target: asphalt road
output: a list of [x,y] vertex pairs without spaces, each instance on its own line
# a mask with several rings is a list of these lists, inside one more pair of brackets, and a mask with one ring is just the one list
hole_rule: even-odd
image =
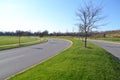
[[0,51],[0,80],[3,80],[8,77],[29,67],[46,59],[58,53],[70,45],[70,42],[64,40],[52,39],[48,39],[48,42],[40,44],[30,46],[26,47],[17,48],[8,50]]
[[120,44],[114,43],[103,41],[89,40],[90,42],[99,46],[103,48],[109,52],[120,60]]

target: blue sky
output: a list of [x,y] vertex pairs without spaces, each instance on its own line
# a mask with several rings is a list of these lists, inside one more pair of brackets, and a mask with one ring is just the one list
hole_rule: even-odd
[[[50,32],[64,32],[69,31],[70,33],[73,29],[74,27],[74,31],[78,31],[78,27],[74,25],[77,23],[77,18],[75,13],[80,6],[81,3],[82,5],[84,1],[88,1],[86,0],[0,0],[0,31],[14,31],[19,30],[30,31],[34,32],[35,31],[42,31],[47,30]],[[92,0],[96,5],[101,2],[104,7],[102,14],[108,17],[104,20],[102,21],[108,23],[107,25],[98,28],[99,31],[111,30],[115,30],[120,29],[120,9],[120,0]]]

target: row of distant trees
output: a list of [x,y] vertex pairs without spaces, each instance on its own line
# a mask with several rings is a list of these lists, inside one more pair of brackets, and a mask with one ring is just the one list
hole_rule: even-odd
[[50,33],[46,30],[42,32],[39,31],[37,32],[24,31],[18,30],[15,32],[2,32],[1,30],[0,35],[1,36],[38,36],[43,37],[41,36],[46,36]]
[[[41,37],[46,36],[74,36],[79,37],[77,36],[81,37],[84,37],[85,35],[85,33],[81,32],[64,32],[66,33],[61,32],[57,32],[49,33],[50,32],[46,30],[42,32],[38,31],[39,32],[24,31],[17,30],[16,32],[0,32],[0,36],[21,36],[19,37],[24,36],[37,36]],[[95,36],[101,37],[105,37],[105,35],[109,32],[113,32],[111,31],[101,32],[93,31],[95,32],[90,32],[86,35],[89,37],[97,37]]]
[[77,33],[73,32],[75,33],[71,32],[68,32],[64,33],[60,32],[56,32],[50,33],[46,30],[42,32],[39,31],[37,32],[24,31],[18,30],[15,32],[4,32],[0,31],[0,36],[41,36],[39,37],[48,36],[76,36],[80,35],[78,34],[83,35],[83,33]]

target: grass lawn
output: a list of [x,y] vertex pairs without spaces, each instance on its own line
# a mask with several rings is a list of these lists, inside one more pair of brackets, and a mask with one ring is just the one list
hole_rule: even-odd
[[[20,43],[19,42],[19,38],[15,36],[0,36],[0,46],[3,45],[16,44]],[[40,39],[37,37],[21,37],[21,43],[33,41]]]
[[41,63],[34,67],[24,72],[20,73],[13,77],[8,80],[120,80],[120,61],[114,57],[104,50],[90,43],[88,43],[89,48],[85,49],[86,48],[83,48],[84,43],[79,41],[75,39],[69,38],[69,40],[72,40],[73,44],[70,48],[62,52],[56,56],[46,61]]
[[[0,50],[8,49],[13,48],[19,47],[19,43],[18,45],[19,41],[19,38],[15,36],[0,36]],[[40,38],[38,37],[26,37],[28,36],[24,37],[26,36],[20,38],[20,46],[25,46],[35,44],[42,42],[45,42],[47,40],[42,38],[40,42]]]
[[96,38],[96,40],[102,40],[115,42],[120,42],[120,38],[117,38],[110,37],[106,38]]

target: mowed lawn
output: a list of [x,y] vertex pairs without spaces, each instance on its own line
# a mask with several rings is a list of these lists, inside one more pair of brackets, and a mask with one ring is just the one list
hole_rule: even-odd
[[70,37],[69,41],[70,39],[73,43],[73,45],[68,49],[62,52],[56,56],[46,61],[41,63],[34,67],[27,70],[27,71],[20,73],[9,79],[10,80],[120,80],[120,61],[111,55],[106,51],[103,49],[90,43],[88,43],[89,48],[86,49],[83,47],[84,43],[79,41],[75,39],[71,39]]
[[[13,36],[0,36],[0,46],[3,45],[16,44],[18,44],[19,43],[19,37]],[[22,40],[20,42],[22,43],[26,42],[35,41],[39,39],[38,37],[21,37],[20,39]]]
[[96,38],[96,40],[102,40],[115,42],[119,42],[120,44],[120,38],[111,37],[107,37],[105,38]]
[[20,46],[19,43],[19,37],[15,36],[0,36],[0,50],[8,49],[12,48],[16,48],[17,47],[30,45],[39,43],[47,41],[45,40],[47,39],[42,38],[42,39],[38,37],[28,36],[24,36],[20,37]]

